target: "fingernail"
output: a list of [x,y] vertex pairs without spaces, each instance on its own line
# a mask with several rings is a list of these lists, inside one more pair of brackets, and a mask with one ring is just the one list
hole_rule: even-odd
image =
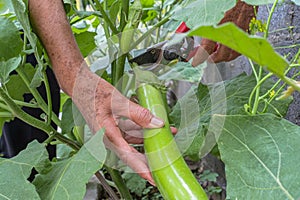
[[154,117],[151,119],[150,126],[152,126],[154,128],[158,127],[157,128],[164,126],[162,125],[164,125],[164,121],[161,120],[161,119]]

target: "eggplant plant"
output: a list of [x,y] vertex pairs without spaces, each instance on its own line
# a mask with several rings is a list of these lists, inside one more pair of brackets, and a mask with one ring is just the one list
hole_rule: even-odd
[[[64,0],[64,7],[75,37],[82,54],[94,72],[114,85],[126,96],[133,99],[137,95],[139,104],[149,109],[166,122],[162,129],[144,129],[144,146],[133,146],[139,150],[145,152],[158,190],[140,178],[134,178],[123,171],[125,167],[112,152],[107,151],[102,141],[104,130],[99,131],[93,138],[80,113],[66,94],[61,93],[61,116],[57,116],[52,110],[51,94],[45,68],[49,63],[47,55],[31,27],[28,12],[28,0],[6,1],[0,0],[0,128],[6,123],[17,118],[47,133],[49,138],[42,144],[35,141],[29,144],[27,148],[11,159],[0,157],[0,199],[82,199],[86,191],[86,183],[93,174],[100,180],[105,190],[101,198],[148,199],[207,199],[208,188],[202,188],[198,177],[192,173],[184,158],[199,160],[214,149],[214,153],[225,164],[226,188],[227,199],[300,199],[298,163],[294,161],[299,159],[300,127],[284,119],[291,100],[292,93],[300,91],[300,87],[297,81],[299,62],[299,43],[282,48],[297,48],[297,53],[292,56],[278,54],[275,49],[268,41],[273,13],[281,4],[279,0],[244,1],[253,6],[268,5],[268,18],[265,22],[254,18],[250,24],[250,34],[244,32],[232,23],[217,25],[226,12],[236,4],[236,0],[186,1],[162,0],[158,1],[133,0]],[[206,84],[200,83],[206,63],[196,68],[191,67],[190,63],[177,62],[155,77],[150,71],[138,70],[144,80],[135,87],[136,75],[138,67],[127,62],[148,47],[166,40],[176,42],[185,37],[203,37],[225,45],[238,52],[247,58],[252,71],[251,75],[242,74],[229,80]],[[186,94],[178,99],[175,106],[168,108],[157,83],[153,84],[154,79],[161,83],[167,80],[193,82]],[[54,143],[58,148],[58,157],[49,161],[45,145]],[[178,25],[184,20],[191,30],[173,37]],[[40,108],[44,113],[36,118],[24,112],[23,108]],[[42,98],[37,89],[42,82],[46,87],[47,101]],[[26,63],[27,54],[33,54],[37,60],[37,67]],[[30,184],[27,180],[33,168],[39,173]],[[170,123],[179,129],[177,135],[173,136],[170,131]],[[33,98],[29,103],[24,101],[23,94],[32,94]],[[51,126],[51,121],[61,129],[56,130]],[[298,6],[300,1],[291,1]],[[143,187],[137,188],[140,183]]]

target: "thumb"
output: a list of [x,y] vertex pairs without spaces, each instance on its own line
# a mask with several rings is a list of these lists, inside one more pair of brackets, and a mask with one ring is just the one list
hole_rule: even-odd
[[153,115],[148,109],[144,108],[139,105],[132,102],[130,102],[129,105],[129,109],[128,116],[126,116],[137,124],[144,128],[159,128],[164,126],[164,121],[161,119]]

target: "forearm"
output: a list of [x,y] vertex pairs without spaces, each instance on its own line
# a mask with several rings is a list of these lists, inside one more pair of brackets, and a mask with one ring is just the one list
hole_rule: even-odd
[[68,95],[72,96],[72,93],[76,77],[80,69],[84,63],[84,60],[77,45],[65,13],[63,6],[62,0],[29,0],[29,11],[32,25],[37,33],[46,50],[51,62],[53,70],[59,83],[61,87]]

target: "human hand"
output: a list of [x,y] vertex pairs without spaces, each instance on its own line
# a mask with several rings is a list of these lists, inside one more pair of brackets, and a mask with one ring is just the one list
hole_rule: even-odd
[[[141,133],[142,128],[158,128],[163,126],[164,122],[151,114],[150,111],[140,106],[129,100],[110,84],[96,75],[89,71],[87,67],[83,67],[77,76],[72,95],[72,98],[74,102],[83,115],[88,125],[94,133],[100,129],[105,128],[104,142],[107,148],[115,152],[117,156],[143,178],[147,180],[154,185],[154,182],[147,164],[146,157],[128,144],[131,143],[143,143],[142,131]],[[172,131],[174,134],[177,130],[173,128]],[[127,117],[127,120],[122,119]]]
[[[223,45],[207,39],[203,38],[201,42],[201,46],[198,49],[193,59],[192,64],[193,66],[197,66],[197,65],[202,63],[206,60],[209,62],[214,62],[216,63],[226,61],[230,61],[236,58],[241,54]],[[235,6],[231,9],[226,12],[224,17],[219,24],[222,24],[228,22],[233,22],[244,31],[248,32],[249,24],[252,18],[255,17],[255,8],[257,12],[258,7],[254,7],[243,2],[239,0]]]

